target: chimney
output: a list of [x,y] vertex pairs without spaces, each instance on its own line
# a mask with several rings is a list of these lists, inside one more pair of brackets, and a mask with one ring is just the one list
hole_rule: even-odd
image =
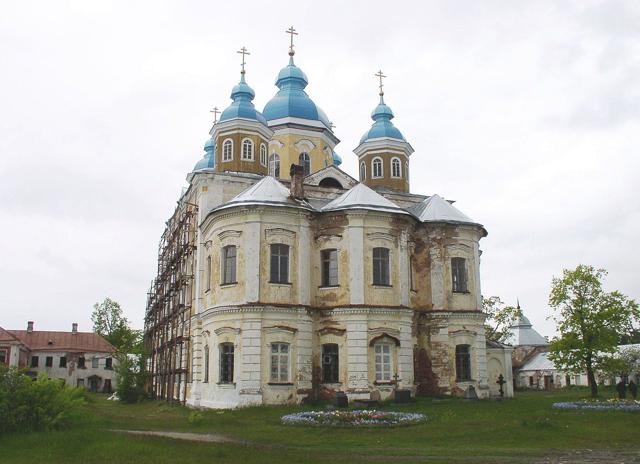
[[76,323],[72,323],[72,334],[77,334],[78,330],[77,331],[78,327],[78,324]]
[[33,328],[34,322],[32,321],[28,321],[27,328],[27,333],[31,333],[33,332]]
[[291,164],[290,171],[291,182],[290,187],[290,194],[294,199],[298,199],[300,200],[304,198],[303,177],[304,179],[304,167],[300,165]]

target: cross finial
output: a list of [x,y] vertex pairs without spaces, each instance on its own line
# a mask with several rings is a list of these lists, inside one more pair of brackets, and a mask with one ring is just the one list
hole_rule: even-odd
[[245,75],[245,66],[246,62],[245,59],[245,55],[250,55],[250,54],[247,49],[243,46],[237,53],[242,55],[241,72],[241,74]]
[[384,95],[383,88],[383,78],[386,78],[387,76],[383,74],[384,73],[380,70],[374,75],[379,78],[379,95],[382,96]]
[[333,122],[330,121],[329,124],[329,128],[333,131],[334,128],[336,127]]
[[220,112],[217,106],[216,106],[211,110],[209,112],[214,114],[214,124],[217,123],[217,116]]
[[284,31],[288,34],[290,34],[290,42],[289,55],[292,56],[295,54],[294,47],[294,35],[298,35],[298,34],[292,25],[288,30]]

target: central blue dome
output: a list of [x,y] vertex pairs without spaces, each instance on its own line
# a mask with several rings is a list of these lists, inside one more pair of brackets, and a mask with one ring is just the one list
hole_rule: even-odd
[[221,113],[219,122],[223,122],[232,119],[238,118],[255,120],[267,126],[266,120],[262,114],[256,110],[252,101],[255,96],[255,92],[253,90],[245,81],[244,74],[241,74],[241,81],[232,89],[231,96],[233,103]]
[[389,106],[385,104],[383,97],[381,94],[379,103],[373,111],[371,117],[374,121],[374,123],[370,129],[362,136],[360,143],[364,143],[365,141],[377,138],[391,138],[406,141],[402,134],[394,125],[391,121],[394,117],[393,112]]
[[279,73],[276,81],[276,85],[279,89],[278,93],[267,103],[263,111],[264,118],[269,121],[288,117],[292,117],[323,122],[322,123],[330,130],[331,124],[324,111],[313,102],[304,90],[308,84],[308,79],[304,72],[294,64],[293,57],[291,57],[288,65],[282,69]]

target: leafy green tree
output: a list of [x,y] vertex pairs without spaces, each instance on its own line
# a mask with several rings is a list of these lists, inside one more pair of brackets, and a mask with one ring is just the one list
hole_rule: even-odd
[[502,343],[506,343],[513,333],[511,326],[522,316],[522,312],[520,308],[506,305],[498,296],[492,296],[487,298],[483,298],[483,311],[486,317],[485,322],[485,335],[486,339]]
[[598,388],[595,377],[596,366],[605,365],[616,351],[620,334],[629,334],[633,329],[633,323],[640,319],[640,311],[636,302],[617,291],[606,293],[602,287],[602,278],[608,274],[605,270],[579,264],[575,270],[564,270],[561,278],[553,277],[549,303],[554,310],[553,319],[556,323],[559,334],[551,341],[549,357],[558,366],[568,371],[577,373],[586,371],[591,388],[592,398],[598,395]]
[[621,377],[628,376],[635,373],[640,373],[640,347],[636,346],[629,346],[627,347],[621,347],[611,356],[607,358],[597,367],[597,371],[607,376],[612,377],[620,376]]
[[123,311],[119,303],[107,297],[103,302],[94,304],[91,319],[93,323],[93,331],[99,334],[116,347],[122,346],[128,337],[129,326],[129,322],[124,316]]

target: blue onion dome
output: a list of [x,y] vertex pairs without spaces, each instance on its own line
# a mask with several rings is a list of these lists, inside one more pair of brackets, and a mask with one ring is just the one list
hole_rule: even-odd
[[383,95],[380,95],[380,102],[372,112],[371,117],[374,121],[374,123],[370,129],[364,134],[360,141],[360,143],[377,138],[391,138],[406,141],[402,134],[394,125],[391,121],[394,117],[393,112],[389,106],[385,104]]
[[219,122],[223,122],[232,119],[238,118],[255,120],[265,125],[267,124],[265,118],[260,112],[256,110],[252,101],[255,97],[255,93],[251,87],[245,81],[244,73],[241,73],[241,79],[239,83],[233,87],[231,94],[232,104],[222,112]]
[[339,155],[334,151],[333,150],[332,156],[333,160],[333,164],[336,166],[340,166],[342,163],[343,162],[341,156]]
[[329,130],[332,125],[323,110],[312,101],[304,90],[308,84],[308,79],[304,72],[294,64],[293,56],[290,56],[289,64],[285,67],[281,69],[276,80],[276,86],[280,89],[277,93],[265,106],[263,112],[265,118],[269,121],[289,117],[294,117],[322,122]]
[[213,169],[215,166],[215,142],[213,138],[209,138],[206,142],[204,146],[205,153],[204,157],[200,160],[196,164],[193,170],[195,172],[204,169]]

